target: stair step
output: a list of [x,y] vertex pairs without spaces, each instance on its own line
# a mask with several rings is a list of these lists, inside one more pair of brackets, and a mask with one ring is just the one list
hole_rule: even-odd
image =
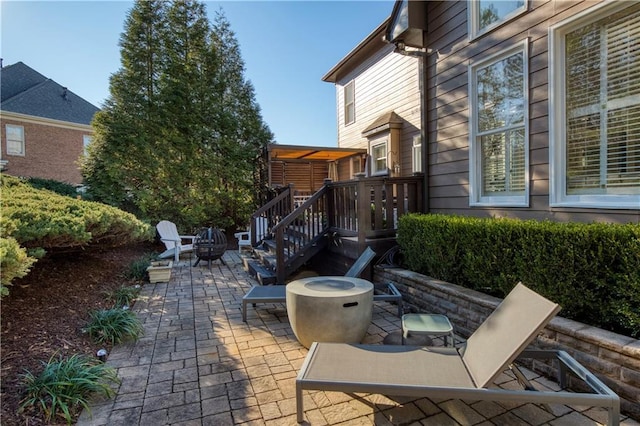
[[263,285],[275,284],[277,280],[275,273],[266,267],[255,260],[250,259],[246,259],[245,264],[247,268],[251,275],[255,276],[259,282]]

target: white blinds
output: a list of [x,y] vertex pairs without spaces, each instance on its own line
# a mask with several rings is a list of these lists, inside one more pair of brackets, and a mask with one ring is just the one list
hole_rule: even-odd
[[567,123],[566,144],[567,172],[567,194],[611,194],[640,193],[640,3],[627,9],[567,34],[565,38]]

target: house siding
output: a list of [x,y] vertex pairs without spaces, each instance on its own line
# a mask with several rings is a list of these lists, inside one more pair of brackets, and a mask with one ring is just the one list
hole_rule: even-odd
[[[2,152],[2,160],[7,162],[3,173],[14,176],[25,177],[36,177],[55,180],[77,185],[82,184],[82,177],[78,162],[84,150],[83,135],[93,135],[93,131],[89,126],[75,125],[71,123],[62,123],[54,125],[47,122],[39,122],[38,118],[29,119],[11,118],[4,112],[0,120],[2,140],[1,146]],[[25,156],[11,155],[7,154],[6,124],[24,126]]]
[[[410,175],[412,171],[412,152],[413,136],[421,133],[421,104],[419,84],[420,79],[419,68],[419,58],[400,55],[393,52],[394,46],[387,44],[346,74],[336,81],[336,101],[338,125],[338,146],[342,148],[369,148],[369,139],[362,135],[363,130],[384,114],[393,111],[403,120],[400,144],[400,165],[401,175]],[[355,121],[346,126],[344,122],[344,86],[353,80],[355,84]]]
[[[598,4],[601,0],[573,1],[548,0],[544,1],[530,0],[528,11],[474,40],[469,40],[467,25],[467,1],[427,2],[428,46],[430,50],[425,68],[427,140],[428,160],[429,210],[434,213],[459,214],[483,217],[489,216],[588,222],[599,221],[618,223],[640,223],[640,208],[627,210],[551,207],[549,193],[549,114],[548,47],[550,26]],[[470,207],[469,161],[470,157],[469,134],[469,105],[468,68],[471,61],[491,55],[526,39],[528,40],[529,70],[529,206],[515,208],[497,207]]]

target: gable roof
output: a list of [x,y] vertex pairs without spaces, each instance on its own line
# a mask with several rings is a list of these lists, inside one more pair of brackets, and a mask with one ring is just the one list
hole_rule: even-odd
[[336,83],[340,78],[365,60],[370,57],[372,53],[384,47],[389,44],[383,38],[384,33],[389,22],[389,17],[372,32],[352,50],[337,64],[322,77],[322,81]]
[[99,109],[90,103],[54,81],[44,76],[21,62],[1,68],[1,85],[0,89],[1,97],[0,110],[10,112],[80,124],[89,125],[94,115]]

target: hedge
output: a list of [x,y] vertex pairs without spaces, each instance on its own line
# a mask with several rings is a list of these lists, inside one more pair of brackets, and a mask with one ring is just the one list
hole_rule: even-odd
[[[34,261],[46,251],[78,251],[93,247],[100,248],[121,246],[136,242],[152,239],[154,235],[152,226],[139,220],[133,215],[112,207],[99,203],[80,200],[58,194],[48,190],[37,189],[16,178],[4,175],[1,178],[2,199],[3,203],[0,224],[2,242],[0,255],[0,266],[3,272],[2,284],[8,284],[13,278],[24,275]],[[17,271],[13,274],[6,274],[10,271]]]
[[640,337],[640,224],[564,223],[544,221],[466,217],[434,214],[430,215],[411,214],[400,217],[398,239],[408,269],[442,280],[503,297],[520,281],[562,306],[562,316],[636,338]]

